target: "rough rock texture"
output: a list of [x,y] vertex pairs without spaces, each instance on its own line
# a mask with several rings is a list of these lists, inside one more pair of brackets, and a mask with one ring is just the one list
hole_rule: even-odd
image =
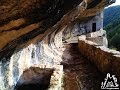
[[88,40],[85,40],[85,37],[83,40],[83,36],[81,40],[81,37],[78,38],[80,39],[78,44],[79,50],[80,51],[82,55],[86,56],[88,60],[89,60],[96,65],[101,72],[105,73],[105,74],[109,72],[110,73],[115,74],[119,80],[117,81],[120,82],[120,66],[119,68],[120,62],[120,52],[118,51],[112,50],[104,46],[97,43],[92,42]]
[[[86,17],[88,18],[93,16],[104,8],[104,6],[108,4],[109,0],[97,0],[97,3],[96,0],[72,0],[68,1],[64,0],[40,0],[19,0],[19,2],[15,0],[10,0],[12,1],[6,0],[5,1],[1,1],[1,5],[0,8],[2,11],[0,15],[0,25],[1,23],[0,30],[0,59],[2,59],[4,57],[10,58],[11,54],[12,55],[16,48],[19,48],[20,50],[19,46],[28,42],[29,43],[31,43],[35,44],[35,39],[34,42],[29,41],[38,36],[39,36],[39,40],[36,41],[37,42],[43,40],[41,39],[49,33],[47,32],[52,32],[60,29],[71,22],[77,19],[78,18],[83,21]],[[27,46],[30,44],[26,45]]]
[[[29,89],[32,89],[32,85],[38,84],[40,90],[44,90],[45,88],[44,87],[46,87],[46,89],[47,89],[50,83],[51,76],[54,70],[53,69],[45,68],[44,69],[37,67],[30,67],[30,68],[25,70],[18,81],[16,87],[17,90],[22,90],[23,87],[27,87],[28,84],[29,86],[28,85]],[[38,88],[37,86],[36,88]]]
[[[58,0],[0,0],[0,53],[0,89],[3,90],[13,90],[17,83],[17,82],[22,74],[23,74],[25,70],[36,64],[40,65],[43,64],[47,66],[48,65],[59,65],[62,60],[62,56],[63,52],[61,46],[62,48],[62,31],[66,30],[66,27],[70,27],[70,26],[75,24],[78,19],[80,22],[87,21],[93,17],[97,14],[102,11],[103,8],[107,5],[109,5],[111,0]],[[62,82],[57,79],[58,80],[53,80],[51,83],[57,84],[53,82],[55,81]],[[57,76],[56,75],[54,76],[53,74],[53,78]],[[59,79],[59,74],[58,77]]]
[[64,78],[64,90],[101,90],[100,87],[102,80],[104,76],[96,67],[89,62],[89,60],[80,53],[77,46],[79,45],[77,44],[69,44],[68,46],[67,44],[65,51],[64,50],[63,61],[62,63],[64,67],[64,74],[65,72],[64,76],[65,80]]

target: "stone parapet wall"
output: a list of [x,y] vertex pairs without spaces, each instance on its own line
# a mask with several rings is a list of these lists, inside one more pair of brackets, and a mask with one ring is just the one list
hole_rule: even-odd
[[106,32],[107,31],[103,30],[103,28],[99,29],[98,31],[94,32],[92,32],[85,35],[88,37],[92,37],[93,38],[102,36],[106,36]]
[[97,37],[95,38],[87,38],[87,40],[97,43],[101,45],[103,45],[107,46],[106,41],[104,39],[106,38],[102,37]]
[[87,59],[91,61],[91,62],[95,64],[98,69],[105,74],[107,73],[111,73],[116,75],[119,79],[120,81],[120,66],[119,68],[120,64],[120,52],[113,50],[110,49],[104,46],[102,46],[98,44],[91,41],[86,40],[85,36],[83,36],[79,37],[78,45],[79,49],[79,50],[86,58],[87,56]]
[[86,35],[86,40],[87,40],[97,43],[97,44],[102,45],[108,47],[108,41],[106,35],[106,31],[102,29],[98,30],[100,31],[93,32]]

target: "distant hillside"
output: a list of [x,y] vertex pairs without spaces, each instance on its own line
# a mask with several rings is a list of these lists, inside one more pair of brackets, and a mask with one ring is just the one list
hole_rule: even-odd
[[107,35],[109,43],[109,47],[112,48],[116,49],[120,51],[120,6],[112,6],[114,7],[110,7],[104,10],[104,28],[107,32]]

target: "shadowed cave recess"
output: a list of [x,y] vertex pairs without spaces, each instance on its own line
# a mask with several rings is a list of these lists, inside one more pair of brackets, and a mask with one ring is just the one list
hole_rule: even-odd
[[86,38],[86,40],[92,41],[98,44],[98,46],[103,46],[107,48],[107,44],[106,33],[103,29],[103,9],[107,6],[115,2],[115,0],[0,0],[0,90],[100,90],[100,86],[103,79],[104,74],[108,71],[110,71],[106,65],[105,69],[103,66],[107,63],[96,62],[94,64],[94,59],[90,61],[91,57],[87,57],[88,54],[84,55],[81,50],[85,52],[88,47],[82,48],[81,42],[82,43],[81,39],[84,40],[84,35]]
[[24,71],[22,75],[21,75],[19,80],[18,81],[16,85],[15,90],[45,90],[49,87],[50,83],[50,79],[52,74],[54,70],[52,69],[47,68],[43,69],[38,67],[30,67],[30,68]]

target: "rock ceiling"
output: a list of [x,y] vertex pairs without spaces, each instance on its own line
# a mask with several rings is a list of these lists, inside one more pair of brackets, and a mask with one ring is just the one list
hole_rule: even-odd
[[108,4],[110,0],[1,0],[0,3],[0,47],[0,58],[3,58],[4,56],[9,57],[16,48],[26,46],[30,44],[28,43],[35,43],[41,41],[49,32],[53,32],[56,29],[60,29],[66,25],[68,25],[78,19],[79,19],[82,21],[88,20],[90,18],[94,16],[102,10]]

